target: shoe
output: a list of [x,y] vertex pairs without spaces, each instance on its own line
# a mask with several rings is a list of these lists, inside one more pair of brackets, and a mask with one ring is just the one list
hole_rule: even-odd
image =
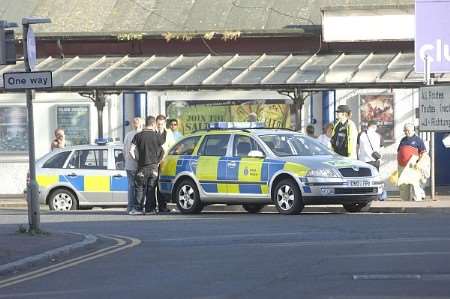
[[158,210],[160,211],[158,212],[163,213],[169,213],[172,211],[167,208],[162,208]]
[[179,212],[176,208],[172,208],[174,209],[170,210],[171,213],[178,213]]
[[155,210],[144,210],[146,211],[142,214],[147,215],[153,215],[157,214]]

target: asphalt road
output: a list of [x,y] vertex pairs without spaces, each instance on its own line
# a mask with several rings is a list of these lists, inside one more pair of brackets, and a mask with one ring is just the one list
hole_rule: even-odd
[[[107,210],[103,211],[82,211],[64,215],[45,212],[42,216],[43,228],[49,230],[61,230],[85,233],[127,236],[142,241],[128,248],[10,286],[0,289],[0,298],[249,298],[450,298],[450,217],[445,214],[304,214],[297,216],[282,216],[277,214],[209,213],[193,216],[176,215],[134,216],[123,215],[122,211]],[[4,213],[0,219],[0,225],[13,225],[26,222],[26,213]]]

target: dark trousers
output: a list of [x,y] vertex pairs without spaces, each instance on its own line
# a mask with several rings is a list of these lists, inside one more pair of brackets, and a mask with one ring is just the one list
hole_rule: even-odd
[[155,194],[158,177],[158,165],[154,164],[138,169],[135,177],[135,181],[136,199],[141,209],[147,212],[153,211],[156,207],[156,199]]

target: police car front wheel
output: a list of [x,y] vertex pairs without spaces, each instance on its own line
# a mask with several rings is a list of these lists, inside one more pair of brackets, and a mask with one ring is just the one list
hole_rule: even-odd
[[186,214],[193,214],[201,212],[203,208],[203,204],[200,200],[199,192],[194,182],[190,180],[183,180],[178,184],[175,192],[176,200],[177,207],[181,213]]
[[274,199],[275,204],[278,211],[282,214],[291,215],[300,213],[304,207],[299,188],[296,182],[291,179],[283,179],[277,184],[273,193]]
[[77,210],[78,204],[76,197],[71,191],[64,189],[57,189],[53,191],[52,191],[49,197],[49,206],[50,210],[61,211]]

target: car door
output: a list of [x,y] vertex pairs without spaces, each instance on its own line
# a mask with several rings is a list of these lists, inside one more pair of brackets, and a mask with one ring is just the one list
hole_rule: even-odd
[[201,189],[206,193],[213,195],[222,195],[227,193],[226,174],[226,165],[225,160],[227,155],[230,138],[230,134],[212,134],[204,137],[201,145],[198,151],[198,156],[199,156],[196,167],[196,176],[200,184]]
[[110,174],[110,190],[112,194],[112,199],[114,203],[121,204],[127,204],[128,200],[128,180],[127,175],[125,169],[125,163],[124,156],[122,148],[110,148],[111,160],[114,163],[110,163],[109,166],[111,170],[109,174]]
[[101,148],[95,148],[75,150],[67,164],[67,171],[64,179],[76,188],[76,190],[80,192],[88,204],[106,204],[112,202],[112,194],[110,191],[111,186],[110,177],[110,170],[108,170],[108,150],[103,147]]
[[187,137],[180,141],[172,147],[168,154],[161,163],[159,181],[159,187],[161,192],[167,194],[171,194],[173,186],[173,182],[177,175],[184,173],[195,174],[198,161],[198,156],[193,154],[196,147],[201,137],[202,136],[190,136],[192,137]]
[[264,162],[264,158],[249,157],[248,154],[252,151],[263,151],[255,139],[247,135],[237,134],[233,136],[232,157],[227,162],[227,181],[229,181],[228,188],[228,193],[235,194],[239,197],[258,196],[268,193],[268,179],[267,172],[268,164]]

